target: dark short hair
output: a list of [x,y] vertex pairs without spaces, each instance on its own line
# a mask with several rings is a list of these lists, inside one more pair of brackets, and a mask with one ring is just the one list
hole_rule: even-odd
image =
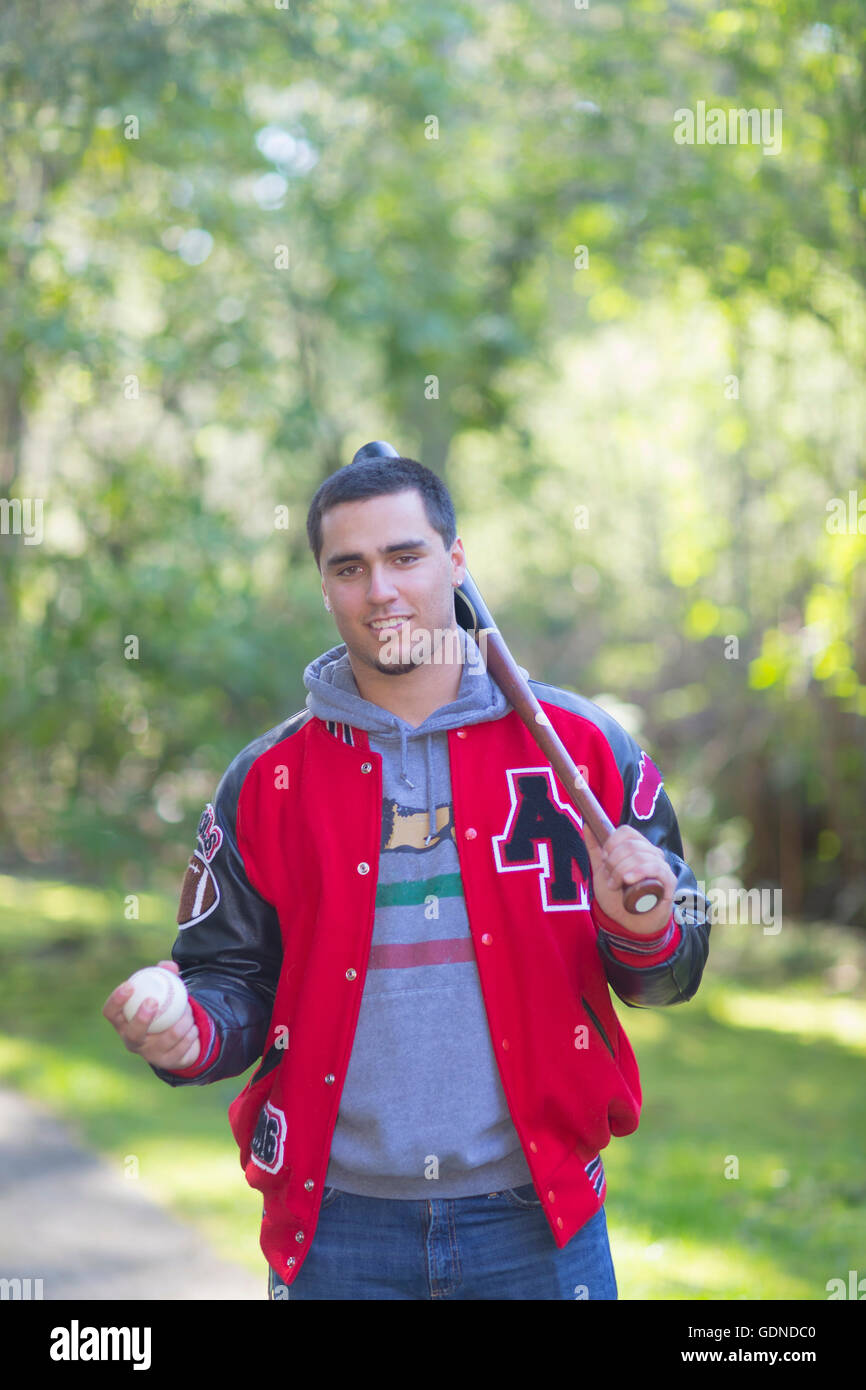
[[445,484],[433,471],[411,458],[397,457],[365,460],[344,466],[331,475],[320,485],[311,502],[307,517],[307,534],[310,547],[319,567],[322,544],[322,515],[339,503],[366,499],[413,489],[420,493],[426,516],[431,527],[439,533],[448,551],[457,537],[456,517],[453,502]]

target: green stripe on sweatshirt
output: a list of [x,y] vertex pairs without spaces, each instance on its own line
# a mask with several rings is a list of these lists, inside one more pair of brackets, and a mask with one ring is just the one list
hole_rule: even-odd
[[376,906],[414,905],[423,904],[427,896],[446,897],[463,897],[462,876],[458,873],[449,873],[418,881],[404,881],[388,884],[379,883],[376,896]]

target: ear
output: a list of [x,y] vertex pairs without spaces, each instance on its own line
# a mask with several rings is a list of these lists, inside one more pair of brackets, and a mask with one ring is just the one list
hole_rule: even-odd
[[452,572],[452,583],[454,587],[459,587],[465,577],[467,570],[466,560],[462,541],[460,537],[457,537],[451,550]]

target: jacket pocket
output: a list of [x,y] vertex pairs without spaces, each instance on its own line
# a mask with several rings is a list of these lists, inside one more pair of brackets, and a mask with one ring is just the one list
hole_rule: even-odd
[[581,1001],[590,1019],[605,1045],[610,1053],[612,1058],[616,1061],[616,1056],[615,1051],[603,1027],[599,1018],[589,1004],[585,996],[581,995]]
[[264,1057],[258,1069],[229,1107],[230,1126],[240,1150],[241,1165],[245,1170],[250,1161],[253,1136],[257,1129],[264,1105],[271,1091],[275,1078],[273,1074],[280,1061],[283,1050],[274,1044]]
[[249,1084],[250,1088],[265,1076],[271,1072],[278,1063],[280,1059],[280,1054],[284,1049],[279,1048],[275,1042],[265,1055],[259,1067],[250,1080]]

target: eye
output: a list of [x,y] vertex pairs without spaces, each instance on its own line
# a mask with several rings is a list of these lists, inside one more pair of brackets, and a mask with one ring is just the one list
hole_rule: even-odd
[[[403,554],[393,557],[396,560],[403,560],[412,563],[416,562],[420,558],[415,554]],[[351,565],[341,568],[337,573],[338,577],[350,575],[352,571],[356,570],[360,567],[356,565]]]

